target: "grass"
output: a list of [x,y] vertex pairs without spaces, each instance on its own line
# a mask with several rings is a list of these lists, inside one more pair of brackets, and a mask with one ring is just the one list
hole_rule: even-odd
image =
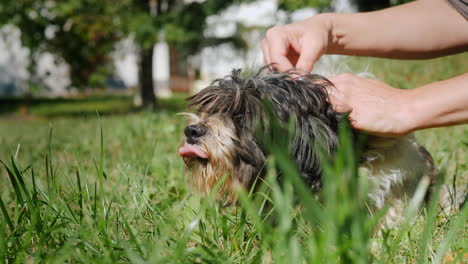
[[[295,169],[281,150],[281,145],[270,144],[273,153],[268,164],[270,168],[266,182],[258,193],[240,192],[241,207],[221,207],[209,198],[200,198],[192,192],[183,171],[183,163],[176,153],[185,122],[174,114],[181,109],[181,99],[177,98],[161,102],[164,110],[155,113],[135,112],[97,117],[94,104],[99,104],[99,100],[91,102],[76,102],[89,110],[86,115],[69,114],[76,106],[68,102],[48,102],[30,111],[40,118],[21,119],[3,118],[0,123],[0,212],[0,261],[6,263],[297,263],[464,263],[467,252],[466,209],[446,217],[431,202],[422,210],[416,210],[422,199],[409,202],[406,221],[397,229],[386,231],[377,237],[372,229],[379,216],[369,217],[364,206],[366,182],[358,175],[349,142],[343,137],[341,150],[333,164],[327,165],[324,190],[319,203],[297,179]],[[370,72],[393,85],[408,88],[468,71],[467,54],[421,62],[406,62],[376,59],[356,59],[349,62],[353,68],[370,64]],[[468,164],[467,160],[468,130],[466,126],[419,131],[417,136],[433,155],[436,162],[449,179],[457,178],[458,184],[466,184],[468,179]],[[274,178],[277,167],[285,171],[285,183],[279,187]]]
[[[0,98],[0,115],[17,117],[18,115],[21,117],[29,116],[50,118],[61,117],[72,117],[95,116],[97,111],[102,115],[126,114],[138,111],[133,102],[134,97],[130,95],[116,95],[94,94],[86,97],[80,96],[65,98],[26,98],[18,97]],[[179,112],[184,110],[185,106],[185,99],[186,95],[176,93],[170,98],[160,98],[158,101],[158,107],[168,111]]]

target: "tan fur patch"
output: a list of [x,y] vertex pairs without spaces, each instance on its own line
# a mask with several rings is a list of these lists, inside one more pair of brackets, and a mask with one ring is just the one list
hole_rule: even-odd
[[191,114],[187,114],[191,125],[204,125],[207,129],[207,134],[199,138],[198,146],[208,154],[208,159],[204,160],[197,158],[183,158],[191,175],[191,178],[196,190],[205,195],[209,194],[211,190],[215,188],[218,183],[222,181],[216,193],[217,198],[228,203],[235,203],[237,199],[235,191],[236,186],[240,184],[236,177],[234,169],[234,161],[235,155],[234,142],[238,140],[235,131],[234,125],[230,119],[221,114],[209,115],[202,113],[201,115]]

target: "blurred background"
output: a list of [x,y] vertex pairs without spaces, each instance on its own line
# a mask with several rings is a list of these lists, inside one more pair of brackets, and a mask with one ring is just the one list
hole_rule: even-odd
[[[320,12],[350,12],[376,10],[406,1],[384,0],[259,0],[255,1],[243,0],[220,1],[216,0],[2,0],[0,4],[0,113],[12,116],[52,115],[60,113],[109,112],[121,112],[137,110],[143,108],[157,108],[172,107],[165,104],[167,98],[181,98],[202,88],[211,80],[226,75],[234,68],[253,68],[262,66],[260,42],[267,28],[308,18]],[[65,105],[73,101],[72,107]]]

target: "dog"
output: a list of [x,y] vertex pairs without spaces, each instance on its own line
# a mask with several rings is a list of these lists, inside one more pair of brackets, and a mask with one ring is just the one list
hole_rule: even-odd
[[[179,151],[191,176],[195,189],[206,195],[222,180],[215,196],[225,203],[236,203],[236,186],[249,189],[258,178],[262,178],[265,173],[264,165],[269,154],[258,136],[259,127],[263,134],[272,133],[268,125],[273,117],[283,124],[293,121],[294,125],[294,132],[289,143],[289,151],[305,184],[314,192],[320,190],[322,173],[321,160],[317,152],[318,146],[330,156],[337,150],[340,121],[347,115],[335,111],[329,101],[330,92],[335,86],[323,76],[308,73],[304,74],[293,71],[283,73],[269,71],[264,68],[250,78],[241,78],[241,70],[234,70],[230,76],[216,80],[210,85],[188,99],[191,113],[185,113],[189,119]],[[359,159],[360,167],[368,176],[369,187],[368,194],[370,209],[377,210],[392,202],[385,220],[387,225],[391,226],[401,218],[405,196],[411,198],[422,178],[426,176],[433,180],[438,172],[432,158],[427,150],[416,142],[412,134],[396,138],[387,138],[367,135]],[[269,102],[273,114],[269,114],[265,101]],[[353,131],[354,136],[361,133],[357,131]]]

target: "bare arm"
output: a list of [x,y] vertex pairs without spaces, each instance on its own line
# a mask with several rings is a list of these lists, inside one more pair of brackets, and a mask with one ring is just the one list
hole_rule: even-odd
[[373,12],[349,14],[325,14],[325,19],[330,19],[331,27],[331,40],[326,53],[353,55],[371,56],[406,59],[418,59],[431,58],[460,52],[468,50],[468,21],[446,1],[440,0],[421,0]]
[[408,90],[407,103],[407,121],[410,125],[410,130],[412,131],[425,128],[438,127],[451,125],[464,124],[468,124],[468,73],[446,80],[432,83],[412,90]]
[[338,54],[408,59],[431,58],[468,50],[468,21],[451,6],[447,1],[439,0],[422,0],[374,12],[345,14],[331,13],[320,14],[300,22],[271,28],[267,32],[262,44],[265,64],[277,63],[276,67],[281,71],[285,71],[294,67],[310,72],[314,64],[322,54]]

